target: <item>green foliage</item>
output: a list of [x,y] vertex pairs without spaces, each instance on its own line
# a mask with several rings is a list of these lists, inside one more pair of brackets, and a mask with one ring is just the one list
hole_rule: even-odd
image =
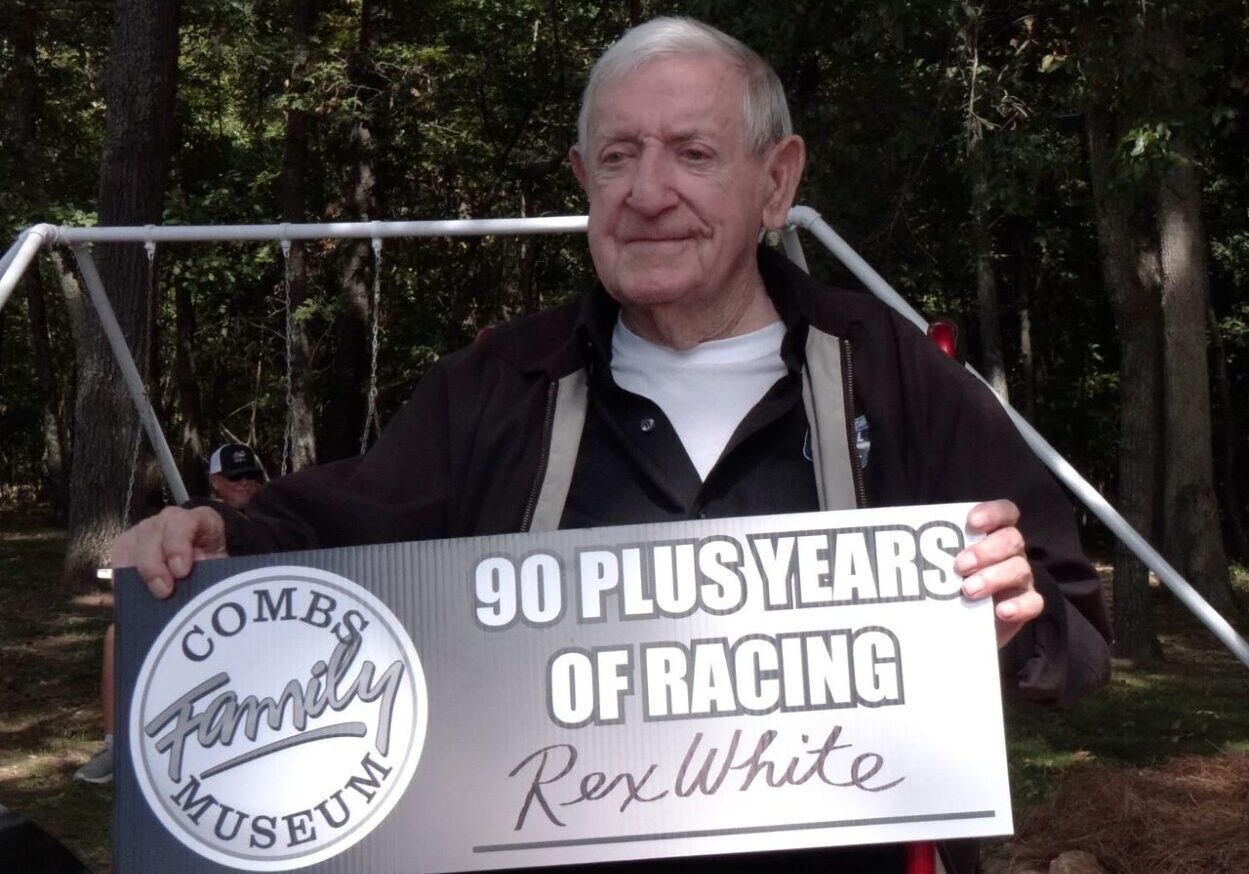
[[[581,85],[593,58],[638,16],[691,13],[754,44],[778,69],[810,156],[800,200],[814,207],[922,311],[958,318],[973,362],[980,346],[970,225],[974,210],[989,218],[1011,390],[1018,399],[1033,379],[1037,425],[1094,482],[1112,484],[1116,468],[1117,349],[1100,274],[1087,171],[1082,113],[1092,93],[1106,93],[1123,122],[1114,183],[1146,195],[1180,130],[1199,146],[1215,291],[1240,423],[1249,415],[1245,314],[1249,265],[1249,168],[1243,147],[1249,76],[1241,51],[1249,24],[1228,4],[1169,8],[1185,20],[1193,89],[1176,105],[1150,105],[1147,84],[1167,72],[1140,46],[1155,8],[1123,3],[971,4],[926,0],[758,5],[729,0],[643,0],[631,5],[558,0],[439,0],[418,4],[370,0],[367,39],[362,42],[363,1],[322,2],[306,47],[294,39],[294,0],[185,0],[179,76],[179,138],[165,220],[197,224],[277,221],[288,112],[309,115],[306,220],[353,218],[344,197],[357,122],[370,123],[381,219],[577,214],[585,206],[563,158],[573,141]],[[196,319],[195,353],[211,440],[234,434],[255,439],[274,466],[285,416],[284,262],[276,246],[220,244],[163,246],[157,262],[162,289],[159,368],[153,389],[173,434],[183,417],[174,382],[174,286],[190,294]],[[553,239],[387,241],[381,269],[380,403],[385,420],[436,356],[471,339],[479,328],[573,296],[593,278],[581,241]],[[7,238],[37,219],[79,224],[92,216],[103,115],[99,89],[108,32],[106,6],[90,24],[68,4],[29,5],[38,43],[38,127],[35,141],[20,144],[0,129],[0,181],[0,218]],[[19,296],[6,314],[0,360],[7,480],[38,480],[37,388],[29,367],[28,322]],[[318,242],[307,247],[311,295],[292,317],[309,331],[320,417],[334,360],[344,245]],[[47,279],[57,360],[72,360],[65,315]],[[0,81],[15,81],[11,29],[0,29]],[[813,255],[816,274],[833,282],[854,283],[840,266]],[[988,168],[989,185],[973,189],[969,175],[973,149]],[[1021,333],[1025,311],[1031,328],[1032,367],[1023,367]],[[528,297],[522,254],[531,248],[533,297]],[[23,149],[39,157],[28,173]]]

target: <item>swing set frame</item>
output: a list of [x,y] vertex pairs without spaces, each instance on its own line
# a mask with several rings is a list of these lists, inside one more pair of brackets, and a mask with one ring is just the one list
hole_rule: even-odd
[[[43,245],[69,245],[149,441],[175,502],[182,503],[189,497],[98,273],[90,248],[93,243],[144,243],[150,258],[157,243],[244,241],[278,243],[286,254],[293,240],[370,239],[378,257],[382,240],[394,238],[497,236],[585,233],[586,215],[511,219],[476,219],[339,223],[294,223],[257,225],[96,227],[70,227],[41,224],[25,229],[0,260],[0,309]],[[1014,409],[999,397],[1002,407],[1031,449],[1070,492],[1141,560],[1235,657],[1249,668],[1249,643],[1119,514],[1112,505]],[[781,242],[788,257],[804,270],[808,267],[796,230],[806,230],[862,282],[867,289],[926,333],[929,324],[856,252],[814,210],[804,205],[791,208]],[[969,364],[967,370],[985,382]]]

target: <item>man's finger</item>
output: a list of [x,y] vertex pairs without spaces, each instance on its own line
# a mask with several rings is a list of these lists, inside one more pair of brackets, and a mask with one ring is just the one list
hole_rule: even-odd
[[1022,535],[1017,528],[1012,526],[998,529],[987,535],[978,542],[959,553],[955,558],[954,567],[959,574],[965,576],[977,570],[1025,553],[1025,543]]
[[135,527],[123,532],[114,543],[109,565],[110,568],[130,567],[136,565],[135,552],[136,548],[135,541]]
[[162,542],[161,547],[165,563],[174,580],[181,579],[189,574],[192,566],[192,555],[193,545],[197,537],[198,521],[197,517],[191,513],[184,511],[176,513],[170,513],[161,532]]
[[986,502],[976,505],[969,511],[967,523],[969,528],[978,532],[989,533],[999,528],[1017,525],[1020,517],[1019,509],[1012,501],[1002,499]]
[[133,565],[153,595],[159,598],[166,598],[173,592],[174,579],[166,563],[163,546],[163,530],[166,519],[162,513],[141,522],[131,532],[134,539],[134,547],[132,556]]
[[964,580],[963,590],[966,595],[972,598],[980,598],[1014,590],[1022,591],[1031,589],[1033,585],[1033,577],[1030,563],[1023,556],[1014,556],[1006,560],[986,566]]
[[996,630],[997,644],[999,648],[1003,647],[1018,634],[1023,627],[1042,613],[1044,606],[1043,596],[1034,589],[1029,589],[1018,596],[1001,600],[995,605]]
[[995,606],[996,615],[1001,621],[1023,624],[1039,616],[1043,609],[1044,603],[1043,597],[1033,589],[1028,590],[1014,597],[1001,599]]

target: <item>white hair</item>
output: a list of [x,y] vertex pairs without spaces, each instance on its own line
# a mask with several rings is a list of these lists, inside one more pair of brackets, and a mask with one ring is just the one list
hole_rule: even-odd
[[708,25],[688,17],[660,17],[630,29],[599,58],[592,69],[583,94],[578,123],[578,146],[584,149],[587,143],[590,111],[598,91],[603,85],[628,75],[647,62],[662,56],[681,55],[707,55],[721,58],[741,70],[744,79],[743,108],[747,143],[754,153],[759,154],[792,132],[792,123],[784,92],[777,74],[760,55],[740,41]]

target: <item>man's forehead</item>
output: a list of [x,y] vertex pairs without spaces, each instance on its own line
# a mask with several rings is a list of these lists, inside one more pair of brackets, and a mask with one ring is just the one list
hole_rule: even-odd
[[616,118],[609,117],[596,127],[592,135],[595,140],[602,142],[632,141],[656,135],[666,142],[682,142],[700,139],[715,139],[723,137],[728,133],[723,125],[697,123],[698,119],[684,118],[675,124],[665,124],[656,129],[635,122],[628,123]]
[[665,139],[678,141],[703,136],[724,135],[744,125],[744,77],[737,68],[719,57],[708,55],[672,55],[648,60],[635,69],[603,84],[591,107],[590,134],[593,139],[609,141],[636,138],[640,133],[659,134]]

